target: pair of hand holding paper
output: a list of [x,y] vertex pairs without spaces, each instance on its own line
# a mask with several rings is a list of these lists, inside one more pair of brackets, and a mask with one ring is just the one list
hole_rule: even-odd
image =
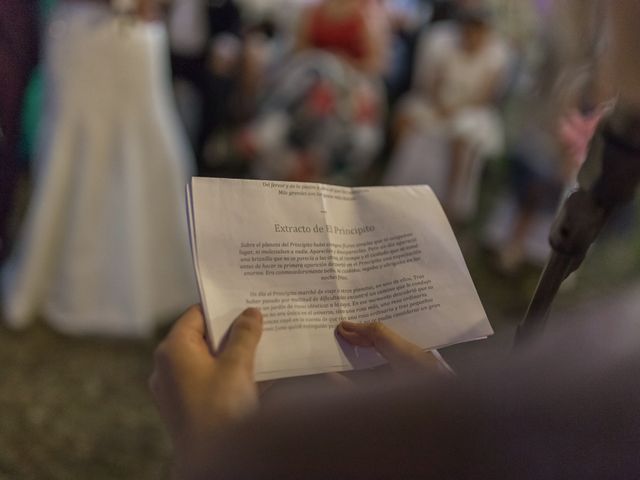
[[[199,450],[209,448],[210,441],[221,428],[240,420],[257,409],[259,401],[259,388],[254,379],[254,364],[255,354],[262,332],[262,315],[257,309],[248,309],[238,316],[232,325],[218,352],[213,355],[205,338],[205,324],[201,307],[195,306],[188,310],[178,321],[172,330],[156,351],[154,371],[150,380],[150,385],[162,417],[165,422],[174,443],[176,458],[176,467],[181,476],[189,477],[189,472],[196,468],[201,458],[207,458],[207,452]],[[342,321],[337,328],[337,333],[348,342],[356,346],[373,347],[388,360],[392,369],[440,373],[447,372],[447,367],[436,354],[426,352],[403,338],[381,323],[357,324]]]

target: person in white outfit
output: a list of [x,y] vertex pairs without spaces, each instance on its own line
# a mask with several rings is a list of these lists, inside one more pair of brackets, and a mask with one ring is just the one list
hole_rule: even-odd
[[[384,183],[415,182],[417,178],[430,184],[439,197],[452,220],[467,220],[475,211],[482,160],[499,154],[503,146],[503,130],[501,120],[496,108],[496,101],[505,81],[509,59],[509,53],[506,42],[492,30],[489,20],[489,11],[482,7],[467,7],[459,13],[456,22],[433,27],[420,42],[412,92],[401,100],[394,121],[395,149],[390,171]],[[399,175],[398,171],[408,168],[412,172]]]
[[189,250],[183,189],[191,172],[193,158],[179,124],[170,92],[166,33],[162,23],[142,18],[152,11],[147,0],[127,14],[119,14],[109,2],[96,0],[64,0],[57,6],[47,30],[45,44],[46,101],[33,180],[33,192],[18,243],[2,272],[2,319],[15,328],[26,326],[35,316],[41,316],[55,328],[65,333],[142,337],[151,333],[159,320],[167,318],[198,298]]

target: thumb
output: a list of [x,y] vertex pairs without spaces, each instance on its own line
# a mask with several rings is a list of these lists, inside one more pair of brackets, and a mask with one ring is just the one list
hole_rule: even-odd
[[392,366],[404,366],[437,362],[437,360],[428,352],[423,351],[420,347],[408,341],[381,322],[367,323],[343,322],[338,325],[338,333],[351,344],[364,347],[374,347]]
[[226,342],[219,354],[219,360],[221,364],[225,364],[246,369],[248,373],[253,373],[255,354],[262,332],[262,315],[260,311],[250,307],[237,317],[230,328]]

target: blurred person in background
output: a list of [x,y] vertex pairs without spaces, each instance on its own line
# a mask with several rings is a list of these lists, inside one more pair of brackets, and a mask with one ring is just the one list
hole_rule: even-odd
[[38,4],[36,0],[3,0],[0,4],[0,262],[8,252],[8,221],[15,205],[13,199],[19,170],[20,142],[23,100],[30,76],[37,63],[38,51]]
[[343,184],[359,183],[381,146],[383,117],[385,109],[382,75],[387,65],[387,54],[390,40],[386,16],[382,7],[376,0],[325,0],[309,7],[301,16],[297,37],[294,56],[274,73],[267,82],[257,115],[239,138],[239,144],[246,157],[252,160],[252,175],[261,178],[301,181],[324,181]]
[[234,0],[223,0],[214,2],[203,0],[173,0],[168,18],[174,86],[179,109],[195,150],[200,174],[212,173],[204,151],[207,139],[212,131],[219,129],[228,121],[229,99],[233,91],[242,42],[243,26],[241,9]]
[[3,319],[12,327],[23,327],[40,314],[58,330],[72,334],[99,334],[134,337],[148,335],[159,321],[193,301],[196,296],[185,217],[184,187],[194,163],[178,121],[170,92],[166,31],[159,19],[161,6],[149,0],[137,2],[111,2],[99,0],[60,0],[51,17],[44,42],[46,98],[33,181],[33,191],[21,233],[2,274]]
[[206,108],[211,113],[207,118],[204,131],[201,170],[204,175],[243,177],[247,175],[247,165],[243,156],[237,154],[235,140],[236,132],[255,117],[259,104],[260,97],[264,94],[266,78],[278,59],[276,34],[277,30],[276,25],[267,17],[255,24],[245,23],[239,38],[228,35],[221,35],[211,41],[211,53],[207,66],[207,99],[210,103]]
[[440,23],[425,32],[418,48],[413,89],[399,104],[392,123],[392,135],[395,148],[384,183],[401,183],[421,181],[430,184],[440,199],[452,222],[468,221],[475,214],[480,176],[485,160],[497,156],[503,148],[503,125],[496,105],[504,88],[510,57],[506,41],[492,29],[490,11],[483,5],[461,7],[454,21]]
[[587,145],[609,100],[614,97],[605,59],[601,56],[604,49],[602,3],[592,1],[588,7],[571,1],[557,2],[551,18],[544,9],[539,10],[540,26],[535,43],[539,45],[538,52],[522,65],[506,115],[508,145],[506,156],[510,185],[506,197],[499,199],[485,229],[484,242],[491,249],[497,252],[497,266],[504,274],[514,274],[524,262],[542,265],[549,254],[548,232],[564,192],[574,186],[577,173],[586,157]]
[[413,75],[415,48],[420,34],[431,19],[433,14],[433,2],[425,0],[386,0],[384,3],[392,30],[392,42],[390,52],[390,64],[385,76],[390,104],[394,103],[399,97],[410,89]]

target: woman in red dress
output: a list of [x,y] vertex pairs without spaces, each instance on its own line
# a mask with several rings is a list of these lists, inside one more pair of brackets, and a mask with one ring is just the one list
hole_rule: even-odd
[[325,50],[337,55],[362,72],[371,75],[379,75],[384,71],[388,46],[388,32],[383,10],[377,0],[324,0],[317,5],[309,9],[303,16],[298,34],[297,45],[298,50],[311,49]]
[[324,0],[306,10],[302,15],[297,35],[296,54],[278,71],[267,89],[257,116],[243,133],[245,144],[251,146],[252,175],[258,178],[298,181],[315,181],[339,184],[361,184],[381,146],[385,106],[382,79],[389,39],[385,15],[377,0]]

